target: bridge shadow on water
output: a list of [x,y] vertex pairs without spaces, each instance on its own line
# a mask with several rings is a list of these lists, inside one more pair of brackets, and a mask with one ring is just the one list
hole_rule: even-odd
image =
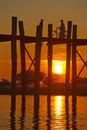
[[[33,100],[33,112],[32,125],[29,123],[30,124],[27,123],[26,122],[26,113],[27,115],[26,108],[26,95],[22,95],[21,98],[21,112],[20,116],[21,116],[19,120],[20,124],[19,122],[20,129],[19,127],[20,130],[25,130],[27,128],[34,130],[41,130],[40,122],[41,124],[40,117],[41,119],[40,115],[41,117],[40,112],[40,95],[34,95]],[[69,102],[70,104],[69,100],[69,96],[67,94],[65,97],[65,101],[64,99],[65,103],[64,102],[65,106],[64,108],[65,108],[64,112],[65,110],[65,118],[64,116],[65,120],[64,129],[67,130],[69,130],[71,127],[73,130],[77,130],[77,125],[76,118],[77,114],[76,105],[77,101],[75,100],[77,100],[75,95],[73,96],[72,97],[72,117],[70,117],[69,108],[70,110],[69,105],[70,107]],[[10,120],[10,128],[11,130],[15,130],[18,129],[17,123],[16,118],[17,120],[16,113],[16,95],[11,95],[11,105]],[[47,96],[46,98],[47,106],[46,105],[47,109],[46,107],[47,113],[47,119],[45,121],[45,128],[42,129],[45,129],[50,130],[55,126],[51,126],[53,125],[52,122],[53,119],[51,110],[52,110],[52,101],[51,96]],[[56,124],[58,125],[54,127],[59,128],[61,127],[57,127],[61,125],[62,124]],[[30,127],[29,125],[30,125],[32,126]],[[27,126],[25,125],[27,124]],[[44,127],[43,125],[42,127]],[[70,119],[71,118],[73,119]]]

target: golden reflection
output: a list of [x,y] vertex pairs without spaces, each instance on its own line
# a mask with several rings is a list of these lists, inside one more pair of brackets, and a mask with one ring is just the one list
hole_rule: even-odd
[[57,115],[62,115],[63,113],[63,109],[64,104],[63,100],[64,102],[64,97],[62,96],[55,96],[54,99],[54,113]]

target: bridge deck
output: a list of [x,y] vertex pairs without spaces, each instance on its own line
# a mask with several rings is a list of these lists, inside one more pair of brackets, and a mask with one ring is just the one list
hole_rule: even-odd
[[[73,43],[73,42],[78,46],[82,46],[87,45],[87,39],[74,39],[76,40],[72,39],[62,39],[56,38],[52,38],[51,41],[53,45],[62,44],[66,44]],[[37,37],[33,36],[24,36],[22,37],[18,35],[14,38],[16,38],[16,40],[20,40],[20,39],[24,40],[25,43],[35,43],[37,41]],[[12,35],[8,34],[0,34],[0,42],[7,42],[12,40]],[[43,42],[48,42],[49,38],[48,40],[48,37],[43,37],[39,40]]]

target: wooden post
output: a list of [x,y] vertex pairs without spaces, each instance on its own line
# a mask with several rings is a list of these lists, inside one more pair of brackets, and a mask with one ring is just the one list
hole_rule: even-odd
[[25,44],[23,36],[24,38],[24,32],[23,21],[19,21],[19,25],[20,37],[21,37],[20,40],[20,48],[21,62],[21,75],[22,89],[23,94],[25,90],[25,69],[26,71],[25,66]]
[[[52,24],[48,24],[48,89],[50,90],[50,88],[52,84],[52,53],[53,51],[51,39],[52,37]],[[50,91],[49,91],[49,92],[50,92]]]
[[15,116],[16,104],[16,95],[11,95],[11,109],[10,116],[11,120],[10,121],[10,127],[15,130],[16,123],[15,120]]
[[41,41],[42,33],[43,25],[43,21],[42,19],[40,23],[37,27],[37,30],[36,35],[37,39],[35,49],[35,89],[37,94],[39,89],[40,83],[39,85],[40,79],[40,64],[41,52],[41,48],[42,44]]
[[76,91],[76,45],[74,41],[77,37],[77,26],[75,24],[73,27],[73,36],[71,37],[73,37],[72,50],[72,88],[74,94]]
[[[74,41],[77,37],[77,25],[73,25],[73,32],[72,39],[73,37],[72,48],[72,118],[73,116],[72,120],[75,116],[76,118],[76,106],[77,102],[76,91],[76,72],[77,74],[76,65],[76,45]],[[76,124],[76,121],[75,120],[71,121],[73,122],[73,125],[72,125],[75,130],[76,128],[74,124]]]
[[34,120],[38,121],[37,122],[36,124],[35,122],[33,127],[35,130],[39,130],[39,121],[38,123],[39,119],[39,108],[40,110],[39,106],[40,102],[40,98],[38,94],[37,96],[35,93],[34,98],[34,108],[33,106],[34,112]]
[[[67,94],[69,90],[69,86],[70,76],[70,57],[71,47],[70,43],[67,43],[66,48],[67,49],[66,52],[66,92]],[[71,33],[72,25],[72,21],[68,21],[67,35],[67,39],[70,39],[71,37]]]
[[16,79],[17,65],[17,58],[16,45],[16,40],[17,26],[17,17],[12,17],[12,34],[11,47],[11,53],[12,67],[12,78],[11,76],[12,84],[12,89],[14,92],[14,90],[16,86]]
[[[73,118],[76,117],[76,106],[77,102],[76,95],[76,45],[74,41],[77,37],[77,25],[73,25],[73,33],[72,37],[73,41],[72,46],[72,111],[73,115],[72,113]],[[77,123],[73,120],[74,122],[72,123],[75,124]],[[73,128],[75,127],[76,128],[73,124]]]
[[[41,48],[42,44],[41,41],[42,35],[43,25],[43,21],[42,19],[40,23],[37,27],[36,34],[37,42],[36,40],[35,53],[35,88],[34,103],[34,119],[38,120],[39,113],[38,109],[39,111],[39,94],[40,80],[40,66],[41,52]],[[37,129],[39,128],[38,122],[37,124],[35,124],[34,128]]]

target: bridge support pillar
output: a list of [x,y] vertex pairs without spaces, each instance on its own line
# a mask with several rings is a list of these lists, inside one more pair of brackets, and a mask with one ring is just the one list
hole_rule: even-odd
[[12,91],[14,91],[16,86],[16,80],[17,66],[17,53],[16,44],[16,40],[17,26],[17,17],[12,17],[12,34],[11,47],[11,53],[12,67],[12,72],[11,70],[12,74],[11,78],[12,86]]
[[[66,93],[68,93],[69,89],[70,75],[70,62],[71,48],[71,44],[69,43],[67,43],[66,48]],[[71,37],[72,23],[72,21],[68,21],[67,35],[67,39],[70,39]]]
[[77,37],[77,26],[75,25],[73,25],[73,37],[72,50],[72,90],[74,94],[76,91],[76,45],[74,41]]
[[48,90],[50,94],[50,89],[52,85],[52,55],[53,51],[51,39],[52,39],[52,24],[48,24]]
[[43,21],[42,19],[40,23],[37,27],[36,38],[37,38],[35,48],[35,90],[37,94],[39,92],[40,80],[40,66],[41,52],[41,48],[42,44],[41,41],[42,33],[43,25]]
[[25,91],[25,77],[26,79],[25,74],[26,69],[25,66],[25,43],[23,38],[24,34],[24,32],[23,21],[19,21],[19,25],[20,37],[20,48],[21,62],[21,77],[22,89],[22,93],[26,92]]

